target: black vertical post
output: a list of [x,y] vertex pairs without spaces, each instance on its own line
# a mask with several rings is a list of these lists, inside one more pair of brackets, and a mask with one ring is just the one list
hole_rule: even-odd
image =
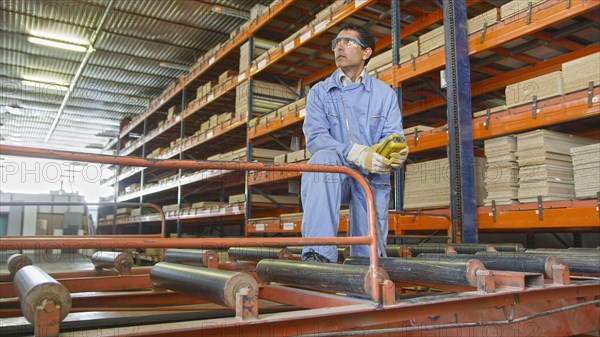
[[[119,190],[119,176],[121,172],[121,166],[116,164],[115,169],[115,174],[114,176],[115,182],[113,186],[114,187],[113,206],[113,208],[112,235],[116,234],[116,214],[118,198]],[[117,136],[118,138],[116,145],[116,155],[119,155],[119,153],[121,149],[121,141],[120,136]]]
[[478,241],[477,218],[477,211],[475,199],[474,162],[471,108],[471,90],[468,48],[466,0],[443,0],[446,70],[445,76],[447,84],[448,151],[450,170],[450,187],[451,195],[450,206],[452,225],[452,242],[474,243]]
[[[393,65],[395,66],[399,64],[399,50],[401,46],[401,24],[400,26],[401,9],[400,0],[392,0],[392,45],[393,51],[392,56]],[[403,211],[404,176],[404,166],[402,168],[394,172],[394,211]],[[400,110],[402,111],[402,86],[393,89],[396,93]]]
[[[140,183],[141,189],[143,189],[145,182],[145,169],[140,170]],[[143,124],[143,132],[142,137],[144,137],[147,133],[147,119],[144,119]],[[142,150],[141,157],[146,158],[146,145],[145,141],[142,145]],[[138,224],[138,234],[143,234],[143,223],[141,220]],[[142,193],[139,198],[139,203],[143,203],[144,201],[144,194]],[[143,206],[140,206],[140,214],[143,214]]]
[[[181,209],[182,197],[182,192],[181,179],[183,174],[183,170],[179,168],[178,173],[178,181],[177,198],[177,202],[178,208],[177,206],[178,213]],[[186,104],[186,91],[185,87],[182,91],[181,100],[181,108],[180,114],[185,110]],[[179,136],[181,140],[185,137],[185,128],[184,119],[180,117],[180,134]],[[177,237],[180,238],[182,234],[181,222],[179,218],[177,218],[176,223],[177,233]],[[181,142],[177,145],[180,147],[179,154],[179,159],[182,160],[184,159],[184,155],[181,146]]]
[[[249,185],[248,176],[248,171],[244,171],[245,177],[245,212],[244,223],[242,227],[242,233],[246,233],[246,225],[248,220],[251,216],[251,189]],[[247,130],[249,121],[253,118],[253,80],[251,77],[248,79],[247,94]],[[249,41],[249,50],[250,50],[248,62],[249,66],[251,65],[254,58],[254,40],[253,36],[250,36]],[[252,145],[247,136],[246,146],[247,144],[246,158],[247,162],[252,162]]]

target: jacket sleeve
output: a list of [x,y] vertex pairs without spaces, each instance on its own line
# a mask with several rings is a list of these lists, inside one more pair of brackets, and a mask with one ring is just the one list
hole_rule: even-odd
[[346,144],[335,139],[331,136],[330,129],[332,127],[325,111],[325,103],[322,96],[321,83],[311,89],[307,97],[306,112],[303,128],[308,151],[313,154],[321,150],[332,150],[337,152],[343,158],[345,159],[350,149],[350,144]]

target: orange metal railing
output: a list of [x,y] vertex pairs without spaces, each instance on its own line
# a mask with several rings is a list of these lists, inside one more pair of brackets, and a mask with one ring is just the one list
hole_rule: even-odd
[[369,245],[372,300],[379,308],[382,303],[382,289],[378,281],[378,253],[375,206],[372,192],[368,183],[359,172],[348,167],[342,166],[299,164],[290,165],[284,164],[270,164],[254,162],[222,162],[179,160],[163,160],[90,154],[5,145],[0,145],[0,153],[7,155],[62,160],[102,163],[116,165],[150,167],[169,169],[222,170],[245,171],[249,170],[260,171],[288,171],[321,172],[345,174],[355,179],[365,191],[367,214],[368,236],[358,237],[312,238],[181,238],[177,239],[165,238],[75,237],[20,237],[10,236],[0,239],[0,250],[40,249],[46,245],[64,249],[72,248],[77,249],[91,248],[102,249],[127,248],[206,248],[262,246],[267,247],[281,246],[318,245]]

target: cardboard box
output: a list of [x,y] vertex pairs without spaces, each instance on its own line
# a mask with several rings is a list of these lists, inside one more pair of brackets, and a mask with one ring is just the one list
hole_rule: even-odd
[[218,124],[218,115],[214,114],[216,115],[213,115],[209,118],[210,128],[213,128],[217,126]]
[[274,157],[274,163],[284,163],[286,162],[287,154],[283,154]]
[[218,82],[220,84],[227,82],[227,80],[231,77],[236,76],[237,74],[235,71],[231,70],[226,70],[226,71],[219,75]]
[[232,113],[230,112],[224,112],[226,113],[219,114],[217,118],[217,124],[222,124],[228,121],[232,118]]

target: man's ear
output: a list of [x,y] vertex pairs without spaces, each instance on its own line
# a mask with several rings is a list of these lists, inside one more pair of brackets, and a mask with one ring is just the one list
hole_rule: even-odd
[[363,60],[367,60],[372,54],[373,52],[371,48],[368,48],[364,49],[362,57]]

